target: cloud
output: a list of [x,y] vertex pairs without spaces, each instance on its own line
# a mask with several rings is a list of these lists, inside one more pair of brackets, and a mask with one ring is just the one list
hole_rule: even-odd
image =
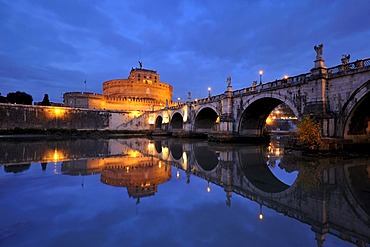
[[[341,55],[350,53],[352,58],[359,59],[369,56],[370,50],[366,42],[370,36],[368,25],[370,18],[367,13],[370,3],[365,0],[356,1],[356,4],[346,1],[285,1],[277,3],[269,0],[255,1],[166,1],[154,2],[150,1],[130,2],[95,1],[19,1],[1,1],[1,18],[0,31],[5,34],[0,39],[1,50],[0,55],[7,59],[1,63],[2,93],[14,89],[5,81],[12,81],[12,85],[18,85],[26,90],[30,80],[48,75],[45,82],[46,91],[59,96],[60,90],[64,92],[77,89],[76,83],[87,77],[89,82],[89,90],[101,90],[101,86],[104,81],[117,78],[126,78],[132,66],[136,66],[138,60],[142,60],[146,68],[157,70],[164,81],[174,85],[174,97],[187,98],[187,92],[192,92],[193,98],[207,97],[207,87],[211,85],[213,94],[223,93],[226,88],[226,76],[232,76],[232,85],[234,90],[251,85],[253,80],[258,80],[258,70],[264,69],[263,81],[279,79],[284,75],[295,75],[309,72],[315,58],[314,45],[324,43],[324,54],[325,64],[329,67],[339,64]],[[36,100],[44,95],[31,88]],[[17,67],[15,71],[9,70],[9,66]],[[64,89],[53,85],[65,85]],[[17,71],[23,71],[20,76]],[[55,76],[50,78],[55,71]]]

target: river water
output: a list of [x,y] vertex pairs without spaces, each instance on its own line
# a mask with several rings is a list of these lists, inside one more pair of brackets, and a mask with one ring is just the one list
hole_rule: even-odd
[[203,140],[173,139],[165,138],[152,139],[140,138],[101,140],[15,141],[0,141],[0,246],[358,246],[370,246],[370,163],[367,157],[352,159],[340,157],[313,157],[294,154],[284,155],[284,137],[275,136],[268,145],[233,144],[207,143]]

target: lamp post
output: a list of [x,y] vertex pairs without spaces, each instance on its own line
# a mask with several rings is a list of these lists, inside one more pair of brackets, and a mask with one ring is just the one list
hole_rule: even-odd
[[261,69],[259,72],[260,80],[260,84],[262,84],[262,77],[263,71]]
[[180,105],[180,97],[177,98],[178,102],[178,105]]
[[210,99],[211,95],[211,87],[208,87],[208,96]]

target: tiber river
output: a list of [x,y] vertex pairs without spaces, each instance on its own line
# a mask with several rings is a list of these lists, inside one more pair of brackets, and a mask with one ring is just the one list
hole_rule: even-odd
[[269,145],[228,144],[208,143],[204,140],[135,138],[131,139],[48,141],[0,141],[0,246],[191,246],[370,246],[370,166],[368,156],[354,159],[338,157],[325,157],[321,158],[289,154],[283,155],[283,137],[275,137]]

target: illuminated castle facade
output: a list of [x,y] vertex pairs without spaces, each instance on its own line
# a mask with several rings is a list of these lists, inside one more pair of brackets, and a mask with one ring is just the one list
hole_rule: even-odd
[[105,81],[103,84],[103,94],[90,93],[84,92],[68,92],[64,94],[64,105],[68,107],[83,108],[103,110],[132,111],[138,111],[142,112],[152,110],[156,110],[164,108],[167,104],[172,104],[172,97],[173,89],[171,85],[160,81],[160,77],[157,71],[142,68],[142,63],[139,61],[140,67],[138,68],[132,68],[129,77],[126,79],[116,79]]

